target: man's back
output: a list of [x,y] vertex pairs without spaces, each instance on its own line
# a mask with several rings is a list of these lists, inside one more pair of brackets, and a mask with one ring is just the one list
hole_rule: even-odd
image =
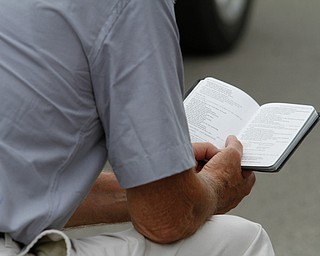
[[[28,244],[32,238],[46,228],[61,228],[84,197],[101,170],[108,154],[116,169],[121,171],[126,160],[131,167],[132,161],[123,157],[136,157],[143,152],[155,152],[168,145],[157,146],[166,138],[169,143],[183,143],[189,139],[185,128],[184,137],[178,136],[171,130],[181,131],[180,123],[185,121],[180,101],[174,100],[181,96],[182,89],[176,83],[173,87],[171,82],[179,80],[182,87],[182,73],[171,0],[155,2],[130,0],[103,0],[85,1],[60,0],[53,2],[49,0],[11,1],[0,0],[1,5],[0,16],[0,117],[0,149],[1,153],[0,172],[0,232],[8,233],[16,240]],[[125,187],[134,186],[156,179],[164,174],[161,169],[148,173],[142,171],[148,167],[143,161],[137,161],[141,166],[132,166],[133,171],[139,170],[142,174],[119,175],[120,183]],[[166,116],[178,110],[178,114],[172,116],[171,124],[156,117]],[[159,109],[162,94],[171,99]],[[140,119],[132,120],[127,116],[139,116]],[[139,139],[138,133],[144,134],[145,140]],[[158,71],[160,66],[167,71],[163,73]],[[149,139],[158,142],[150,144]],[[155,134],[154,129],[161,131]],[[110,127],[110,119],[114,128]],[[125,143],[117,143],[120,139]],[[150,107],[144,108],[144,103]]]
[[[1,176],[0,183],[0,231],[5,232],[11,232],[18,228],[28,226],[24,232],[38,233],[50,224],[61,226],[61,220],[57,219],[68,203],[75,208],[75,201],[68,202],[61,200],[61,193],[57,193],[58,189],[68,190],[63,193],[73,193],[72,199],[82,200],[86,192],[65,186],[63,182],[67,182],[70,177],[59,174],[67,168],[75,169],[92,156],[87,154],[97,141],[103,142],[103,134],[98,119],[91,86],[89,68],[86,51],[90,51],[89,47],[89,36],[85,34],[89,28],[80,23],[80,17],[86,17],[80,12],[86,9],[74,10],[72,1],[1,1],[0,20],[0,75],[1,79],[0,88],[0,125],[1,155],[0,172]],[[75,183],[80,187],[90,187],[89,180],[73,178]],[[91,168],[96,169],[102,166],[105,160],[105,153],[101,149],[100,160]],[[96,174],[94,171],[91,175],[91,181]],[[70,154],[74,154],[77,158],[73,159]],[[94,40],[94,31],[91,31],[92,35]],[[85,148],[81,145],[86,142]],[[16,234],[18,239],[20,234]]]

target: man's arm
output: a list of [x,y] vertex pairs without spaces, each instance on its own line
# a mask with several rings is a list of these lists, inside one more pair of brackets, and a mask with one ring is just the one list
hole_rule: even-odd
[[125,190],[121,188],[114,174],[109,172],[102,172],[99,176],[90,192],[86,198],[78,208],[66,225],[65,227],[73,227],[77,226],[97,224],[102,223],[116,223],[130,221],[130,216],[127,207],[127,203],[126,194]]
[[237,206],[242,199],[249,194],[256,178],[252,172],[242,172],[240,163],[241,161],[242,147],[239,141],[231,135],[226,142],[226,148],[219,152],[214,146],[207,144],[201,144],[195,145],[195,154],[196,160],[208,160],[204,167],[197,173],[196,169],[186,171],[179,174],[144,185],[127,190],[128,206],[133,224],[138,231],[148,238],[159,243],[170,243],[187,237],[191,235],[202,226],[209,216],[220,213],[224,213]]
[[241,200],[250,192],[255,180],[254,174],[250,172],[243,172],[240,166],[242,147],[239,141],[233,137],[229,137],[225,149],[220,151],[208,143],[198,143],[193,145],[196,161],[209,160],[203,167],[194,169],[141,186],[125,190],[121,189],[113,173],[102,173],[99,177],[86,199],[77,210],[65,227],[103,223],[111,223],[127,221],[131,220],[138,231],[148,238],[159,243],[170,243],[189,236],[195,232],[211,215],[225,213],[238,205]]

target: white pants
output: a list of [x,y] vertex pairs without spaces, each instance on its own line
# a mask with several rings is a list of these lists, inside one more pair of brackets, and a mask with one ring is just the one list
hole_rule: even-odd
[[[194,256],[252,256],[270,256],[274,255],[272,245],[268,236],[264,230],[260,225],[235,216],[225,215],[213,216],[201,229],[200,229],[191,237],[169,245],[162,245],[154,243],[146,239],[132,228],[118,232],[105,233],[100,235],[84,238],[68,238],[64,233],[57,231],[48,231],[40,236],[23,252],[19,254],[16,247],[7,236],[7,247],[4,247],[4,241],[0,242],[0,256],[26,255],[49,256],[140,256],[148,255],[153,256]],[[8,240],[11,245],[11,250],[8,246]],[[28,250],[30,254],[26,254]]]

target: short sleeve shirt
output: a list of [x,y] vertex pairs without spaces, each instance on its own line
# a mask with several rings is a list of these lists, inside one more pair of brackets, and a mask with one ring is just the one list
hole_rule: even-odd
[[183,171],[194,166],[194,158],[183,107],[183,70],[172,0],[76,0],[32,0],[28,1],[0,0],[0,139],[0,232],[7,232],[17,241],[27,244],[44,229],[62,227],[85,196],[108,159],[121,185],[128,188],[148,183]]

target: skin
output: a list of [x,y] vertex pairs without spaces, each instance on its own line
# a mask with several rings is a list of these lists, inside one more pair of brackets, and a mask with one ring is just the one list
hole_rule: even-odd
[[[210,216],[217,214],[224,214],[238,205],[244,197],[249,194],[255,182],[255,174],[250,171],[243,171],[241,167],[242,145],[234,136],[228,136],[225,149],[219,150],[210,143],[194,143],[194,152],[198,165],[194,168],[172,176],[147,184],[125,190],[121,189],[113,174],[101,174],[89,195],[70,220],[67,226],[73,226],[100,223],[111,223],[131,220],[136,229],[147,238],[155,242],[164,244],[174,242],[192,235],[203,225]],[[203,166],[202,161],[206,162]]]
[[115,223],[126,222],[131,220],[127,207],[126,191],[121,188],[114,174],[110,172],[102,172],[99,176],[91,190],[84,201],[81,204],[68,222],[65,226],[66,228],[86,225],[90,225],[102,223]]

